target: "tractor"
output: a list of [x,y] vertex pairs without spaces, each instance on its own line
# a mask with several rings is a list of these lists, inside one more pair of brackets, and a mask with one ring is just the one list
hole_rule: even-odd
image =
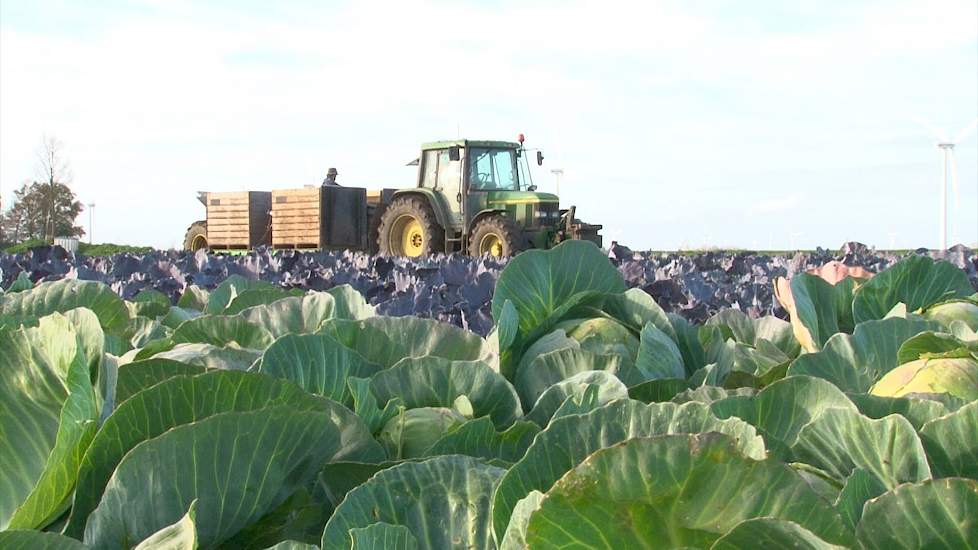
[[[537,192],[530,173],[529,153],[521,134],[517,142],[457,139],[423,144],[420,157],[408,164],[418,168],[415,188],[368,191],[362,188],[328,186],[303,190],[274,191],[267,197],[259,191],[233,194],[201,193],[201,201],[208,207],[208,221],[192,224],[185,243],[187,249],[249,249],[262,244],[280,248],[362,249],[390,256],[417,257],[437,253],[460,253],[473,255],[510,256],[529,248],[549,248],[566,239],[584,239],[601,246],[600,225],[586,224],[575,218],[575,207],[560,209],[557,195]],[[537,165],[543,165],[543,153],[537,149],[534,154]],[[267,204],[269,216],[261,218]]]

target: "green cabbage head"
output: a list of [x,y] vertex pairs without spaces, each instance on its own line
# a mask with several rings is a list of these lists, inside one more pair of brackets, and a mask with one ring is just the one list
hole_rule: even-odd
[[641,340],[626,327],[615,320],[602,317],[566,321],[558,325],[558,329],[563,329],[568,337],[578,341],[583,349],[599,354],[617,354],[629,362],[633,362],[637,356]]
[[426,407],[406,410],[394,417],[386,423],[378,438],[381,443],[386,449],[390,458],[416,458],[424,456],[424,452],[429,448],[445,433],[465,422],[467,418],[454,409],[438,407]]
[[970,401],[978,399],[978,360],[973,356],[953,358],[928,358],[920,359],[903,364],[884,375],[870,390],[871,394],[880,396],[897,397],[913,393],[947,393],[965,400]]
[[957,300],[940,304],[930,308],[923,314],[927,318],[939,322],[946,326],[950,326],[951,322],[958,320],[963,322],[973,331],[978,331],[978,305],[970,301],[962,300]]

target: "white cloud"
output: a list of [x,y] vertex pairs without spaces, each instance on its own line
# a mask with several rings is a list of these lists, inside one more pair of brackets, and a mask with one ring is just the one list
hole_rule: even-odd
[[[868,161],[885,162],[890,150],[865,146],[894,131],[889,118],[904,116],[900,109],[928,112],[935,89],[957,90],[962,104],[974,109],[974,66],[939,74],[932,85],[895,71],[894,65],[934,59],[928,66],[944,68],[939,54],[976,43],[974,2],[950,0],[934,4],[909,1],[848,8],[826,29],[789,34],[764,31],[707,14],[693,14],[680,2],[608,2],[468,4],[436,2],[352,3],[319,7],[275,4],[267,14],[221,11],[194,3],[156,2],[158,13],[83,34],[41,34],[4,26],[0,32],[0,178],[5,194],[33,170],[33,150],[42,133],[55,134],[67,143],[82,200],[99,203],[98,239],[175,245],[186,225],[201,213],[192,192],[202,189],[278,188],[314,182],[327,165],[337,164],[353,184],[396,186],[412,181],[405,163],[419,142],[455,134],[458,125],[465,134],[505,138],[522,130],[568,172],[561,189],[589,220],[603,222],[613,231],[642,235],[638,245],[660,248],[682,241],[683,220],[695,206],[716,214],[729,207],[729,198],[782,197],[742,203],[740,211],[772,212],[797,206],[779,193],[785,170],[865,162],[849,152],[861,147]],[[712,199],[711,186],[735,188],[744,177],[757,180],[752,192]],[[650,219],[649,209],[673,202],[686,206]],[[636,197],[623,209],[621,195]]]
[[803,200],[801,194],[792,194],[787,196],[773,197],[759,200],[748,210],[752,214],[780,214],[789,213],[795,210],[802,205]]

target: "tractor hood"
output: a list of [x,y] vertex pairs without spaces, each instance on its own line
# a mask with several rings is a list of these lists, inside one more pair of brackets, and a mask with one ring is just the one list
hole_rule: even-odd
[[516,191],[488,191],[487,202],[490,207],[497,207],[503,205],[525,204],[548,203],[558,203],[558,196],[553,194],[547,193]]

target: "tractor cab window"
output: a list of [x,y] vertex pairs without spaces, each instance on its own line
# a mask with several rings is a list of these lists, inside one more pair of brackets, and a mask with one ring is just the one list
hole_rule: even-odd
[[469,178],[470,188],[474,190],[502,190],[519,191],[519,182],[515,151],[511,149],[470,148],[468,154],[470,171]]
[[422,161],[422,167],[423,171],[422,178],[422,186],[428,188],[432,188],[436,187],[438,170],[438,150],[430,150],[424,151],[424,155]]

